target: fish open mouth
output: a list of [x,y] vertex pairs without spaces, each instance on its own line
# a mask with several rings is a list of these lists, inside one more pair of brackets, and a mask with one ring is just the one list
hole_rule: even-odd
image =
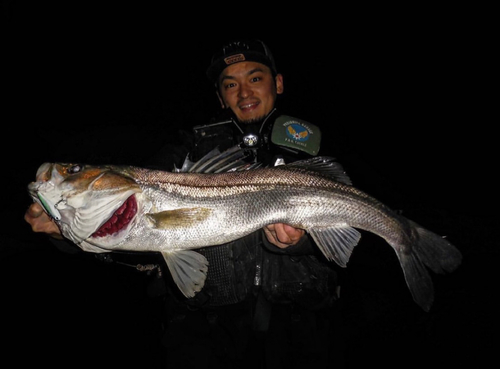
[[91,237],[102,237],[114,234],[118,232],[127,226],[133,218],[137,212],[137,202],[135,196],[136,195],[132,195],[116,210],[109,220],[102,225]]

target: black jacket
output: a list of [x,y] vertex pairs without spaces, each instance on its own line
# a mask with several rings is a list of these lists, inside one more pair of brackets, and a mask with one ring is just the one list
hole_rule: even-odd
[[[327,262],[307,234],[297,245],[282,250],[268,242],[263,231],[260,230],[240,239],[223,245],[204,248],[199,250],[209,261],[209,268],[205,288],[193,298],[184,302],[191,306],[221,306],[254,299],[261,295],[270,303],[299,304],[305,307],[314,309],[332,304],[336,300],[337,274],[331,262]],[[216,146],[223,151],[238,144],[250,153],[245,160],[271,166],[311,157],[311,152],[319,152],[320,130],[310,123],[273,111],[264,121],[251,125],[243,126],[230,116],[225,116],[206,125],[193,127],[194,133],[187,158],[192,161],[197,161]],[[315,134],[316,141],[306,141]],[[181,167],[182,163],[177,162],[175,167]],[[296,135],[297,142],[292,141]],[[308,142],[314,142],[307,147]]]

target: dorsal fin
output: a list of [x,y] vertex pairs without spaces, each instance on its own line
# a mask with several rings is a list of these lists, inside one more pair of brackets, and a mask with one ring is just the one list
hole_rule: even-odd
[[335,158],[327,156],[318,156],[298,161],[287,164],[286,167],[297,167],[302,168],[316,172],[329,177],[333,179],[338,182],[348,185],[352,186],[352,182],[348,176],[345,172],[341,164],[337,162]]
[[202,157],[202,158],[195,162],[192,162],[189,158],[189,154],[187,155],[181,168],[177,168],[176,167],[175,172],[196,172],[199,167],[212,158],[217,156],[221,154],[221,153],[218,146],[217,146]]
[[[175,169],[176,172],[214,173],[216,173],[245,170],[249,170],[261,167],[263,163],[256,163],[252,164],[248,163],[244,160],[248,155],[247,151],[238,145],[236,145],[222,152],[221,153],[217,146],[196,162],[191,162],[187,156],[181,169]],[[327,156],[318,156],[286,164],[284,167],[295,168],[301,168],[319,173],[346,185],[352,185],[352,182],[345,172],[342,166],[335,158]]]
[[253,169],[262,165],[259,163],[251,164],[244,160],[249,154],[249,152],[238,145],[236,145],[222,152],[216,147],[210,151],[196,162],[189,161],[189,154],[185,159],[181,169],[175,168],[175,172],[213,173],[218,173]]

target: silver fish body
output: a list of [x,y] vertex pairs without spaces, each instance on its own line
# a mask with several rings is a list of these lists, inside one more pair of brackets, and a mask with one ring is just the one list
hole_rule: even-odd
[[28,189],[34,200],[40,202],[57,223],[63,235],[85,250],[92,252],[107,252],[115,250],[154,251],[162,253],[176,283],[185,296],[192,297],[203,287],[209,262],[196,249],[233,241],[272,223],[285,223],[307,230],[326,258],[345,268],[353,249],[358,243],[361,236],[357,228],[371,232],[383,238],[396,252],[413,298],[427,312],[433,303],[433,286],[427,267],[436,273],[451,272],[461,263],[461,253],[445,239],[398,214],[374,198],[352,186],[341,167],[330,158],[317,157],[306,161],[275,167],[213,174],[201,173],[176,173],[132,167],[45,163],[38,169],[36,182],[29,183]]

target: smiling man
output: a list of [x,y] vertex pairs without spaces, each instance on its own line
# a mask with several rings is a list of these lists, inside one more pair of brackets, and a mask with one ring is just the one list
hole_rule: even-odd
[[[340,352],[331,346],[330,325],[336,318],[335,304],[338,297],[337,273],[333,266],[316,257],[317,248],[304,230],[279,223],[267,225],[260,231],[228,244],[200,250],[209,260],[210,266],[205,287],[197,297],[196,306],[215,311],[218,317],[212,324],[214,330],[204,339],[215,338],[214,333],[222,328],[226,342],[237,343],[237,350],[246,355],[226,352],[228,362],[232,354],[236,354],[232,367],[249,367],[262,365],[261,360],[267,361],[264,367],[270,367],[278,361],[292,366],[296,364],[318,366],[327,364],[328,352]],[[284,79],[276,67],[274,58],[266,44],[259,40],[237,40],[224,45],[213,56],[206,74],[214,87],[222,108],[222,113],[209,124],[194,127],[194,144],[189,153],[190,160],[195,163],[216,147],[222,151],[238,146],[245,154],[244,162],[272,166],[284,164],[318,155],[321,141],[321,130],[312,123],[281,113],[277,106],[284,89]],[[252,352],[253,339],[246,339],[260,336],[258,347],[265,349],[265,353]],[[170,338],[176,328],[186,333],[186,325],[170,326]],[[176,352],[182,352],[181,344],[172,341]],[[249,357],[260,358],[258,362],[248,360]]]
[[257,62],[249,61],[244,61],[227,66],[220,75],[218,82],[219,87],[218,94],[222,107],[231,109],[240,123],[247,124],[262,121],[274,108],[277,96],[283,92],[283,76],[272,71],[270,67]]

